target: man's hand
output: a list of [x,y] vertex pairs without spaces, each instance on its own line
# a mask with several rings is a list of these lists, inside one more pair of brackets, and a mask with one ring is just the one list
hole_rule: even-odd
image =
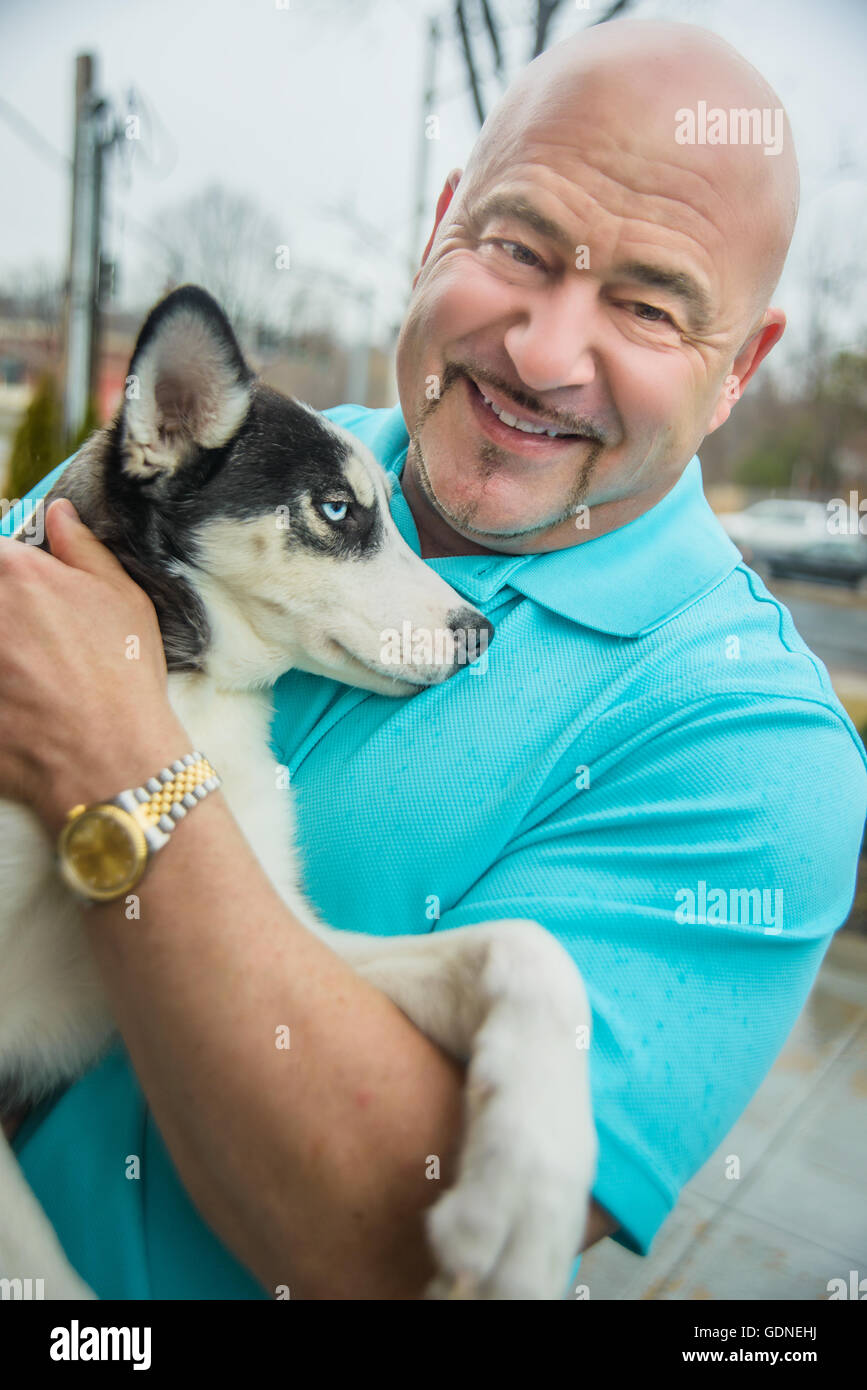
[[26,802],[55,833],[72,805],[111,796],[185,751],[188,739],[167,700],[165,659],[156,615],[149,597],[130,579],[112,553],[79,520],[70,502],[56,501],[46,512],[46,527],[52,554],[11,539],[0,539],[0,630],[3,634],[3,660],[0,664],[0,798]]

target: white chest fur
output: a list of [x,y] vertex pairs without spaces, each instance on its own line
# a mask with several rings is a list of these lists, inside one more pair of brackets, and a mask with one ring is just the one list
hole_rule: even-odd
[[[57,876],[53,845],[42,825],[28,808],[0,801],[0,1087],[18,1097],[33,1100],[88,1068],[111,1038],[114,1026],[81,923],[81,908]],[[309,927],[316,929],[315,919],[299,890],[291,795],[284,783],[285,775],[267,755],[270,698],[267,692],[219,691],[206,676],[178,674],[169,677],[169,699],[190,737],[190,746],[202,750],[221,776],[224,794],[240,827],[277,891]],[[184,838],[181,824],[162,853],[174,853]]]

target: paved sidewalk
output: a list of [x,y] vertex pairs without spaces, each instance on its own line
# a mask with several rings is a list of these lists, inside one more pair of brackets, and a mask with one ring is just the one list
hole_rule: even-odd
[[[607,1238],[584,1257],[578,1282],[588,1286],[590,1299],[661,1300],[827,1300],[829,1279],[841,1277],[848,1283],[850,1269],[867,1279],[867,938],[844,931],[835,936],[814,988],[781,1056],[746,1111],[717,1151],[683,1191],[678,1206],[659,1233],[650,1257],[635,1256]],[[736,1181],[726,1177],[726,1155],[740,1157],[741,1175]]]

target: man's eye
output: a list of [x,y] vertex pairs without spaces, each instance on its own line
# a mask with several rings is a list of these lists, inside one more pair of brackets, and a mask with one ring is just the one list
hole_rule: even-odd
[[637,312],[643,310],[654,317],[641,316],[644,322],[661,322],[666,321],[670,323],[673,322],[667,313],[653,306],[642,303],[636,303],[633,306]]
[[521,243],[507,239],[499,238],[492,238],[491,241],[493,245],[504,250],[516,264],[532,268],[541,267],[542,263],[539,257],[528,247]]
[[345,501],[333,501],[325,501],[320,504],[320,509],[325,517],[330,521],[335,522],[340,522],[346,518],[348,511],[348,503]]

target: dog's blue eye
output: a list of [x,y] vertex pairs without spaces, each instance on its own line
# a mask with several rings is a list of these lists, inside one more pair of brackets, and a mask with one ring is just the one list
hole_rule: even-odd
[[324,502],[320,504],[321,510],[326,518],[334,522],[342,521],[346,517],[348,510],[348,504],[345,502]]

